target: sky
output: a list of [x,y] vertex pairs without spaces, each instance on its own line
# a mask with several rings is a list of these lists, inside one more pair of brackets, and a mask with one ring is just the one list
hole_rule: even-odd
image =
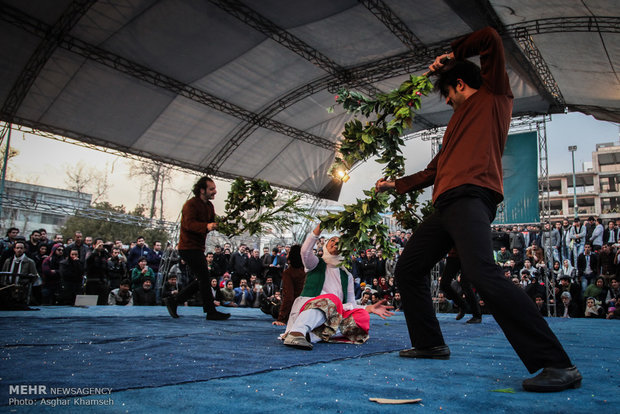
[[[108,175],[110,188],[105,198],[114,205],[124,205],[129,211],[139,204],[149,204],[149,195],[143,182],[139,177],[131,176],[129,172],[131,162],[129,159],[34,135],[13,131],[11,138],[11,147],[19,150],[19,155],[9,161],[9,179],[33,184],[66,189],[67,170],[75,169],[75,165],[83,165],[85,169],[93,172],[97,176]],[[582,171],[584,162],[592,162],[592,153],[598,143],[619,142],[620,129],[618,124],[596,120],[592,117],[577,113],[552,115],[546,127],[548,144],[549,174],[558,174],[572,171],[572,162],[568,146],[577,145],[575,156],[576,171]],[[364,198],[362,190],[369,189],[381,175],[381,165],[371,160],[352,170],[350,181],[343,184],[339,202],[345,204],[355,202],[355,198]],[[175,170],[170,187],[167,191],[164,209],[165,219],[172,221],[178,220],[181,207],[190,194],[193,183],[197,180],[197,176],[180,172]],[[406,173],[411,174],[424,168],[431,158],[431,143],[415,139],[407,141],[403,151],[406,161]],[[230,188],[229,182],[216,180],[218,192],[214,201],[216,212],[223,211],[227,192]],[[430,198],[428,190],[422,200]]]

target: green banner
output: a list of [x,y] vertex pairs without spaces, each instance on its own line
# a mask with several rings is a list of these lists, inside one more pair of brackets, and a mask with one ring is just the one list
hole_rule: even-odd
[[509,134],[502,159],[503,169],[504,200],[498,207],[497,215],[494,224],[533,223],[540,221],[538,197],[538,175],[537,166],[538,162],[537,141],[537,131],[510,135]]

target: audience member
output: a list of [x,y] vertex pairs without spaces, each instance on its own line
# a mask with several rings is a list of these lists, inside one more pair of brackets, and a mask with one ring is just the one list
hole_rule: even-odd
[[120,282],[119,288],[114,289],[109,293],[108,300],[108,305],[131,306],[133,305],[133,295],[130,289],[130,280],[125,279]]
[[76,295],[81,294],[84,280],[84,267],[80,259],[80,251],[78,246],[70,251],[69,256],[60,262],[61,290],[61,304],[70,305],[74,305]]
[[62,244],[56,244],[52,247],[51,254],[42,262],[42,271],[41,275],[43,280],[42,293],[42,305],[55,305],[58,303],[61,285],[60,268],[60,263],[64,258],[64,248]]
[[108,266],[109,253],[104,247],[103,239],[97,237],[94,241],[93,251],[86,257],[86,275],[85,294],[90,295],[98,295],[97,305],[106,305],[109,291]]
[[132,289],[135,290],[143,284],[144,280],[149,279],[154,284],[156,280],[153,270],[148,267],[146,257],[140,257],[137,262],[137,267],[133,268],[131,273],[131,277]]
[[133,291],[133,306],[156,306],[156,295],[155,291],[152,287],[152,281],[149,279],[144,279],[142,286],[138,288]]

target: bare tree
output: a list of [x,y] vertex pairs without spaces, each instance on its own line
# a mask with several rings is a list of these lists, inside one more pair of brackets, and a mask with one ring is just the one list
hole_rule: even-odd
[[[158,211],[159,220],[164,220],[164,192],[166,187],[170,182],[172,177],[171,170],[163,163],[156,161],[151,161],[139,162],[130,163],[130,176],[142,176],[146,181],[145,186],[150,195],[150,205],[149,218],[153,219]],[[159,209],[155,206],[159,198]]]
[[102,200],[107,194],[109,188],[107,171],[108,167],[107,162],[103,171],[86,166],[81,161],[74,165],[65,165],[65,175],[66,173],[65,183],[69,190],[82,194],[88,191],[92,193],[93,197],[91,201],[93,204]]

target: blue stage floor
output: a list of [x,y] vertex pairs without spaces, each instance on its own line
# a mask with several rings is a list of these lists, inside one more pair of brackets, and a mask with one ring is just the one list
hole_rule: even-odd
[[[521,381],[530,376],[491,317],[486,315],[481,325],[468,325],[455,321],[452,314],[439,315],[446,340],[452,351],[452,359],[445,361],[402,359],[396,351],[410,346],[403,315],[399,314],[385,321],[373,315],[371,319],[371,339],[364,345],[318,343],[311,352],[284,347],[276,337],[284,328],[271,325],[272,319],[256,309],[231,309],[232,317],[229,321],[205,321],[200,308],[180,308],[181,319],[171,319],[163,307],[99,307],[83,308],[46,307],[34,312],[0,312],[1,355],[0,362],[0,412],[87,412],[128,413],[189,412],[228,413],[235,409],[247,413],[276,412],[390,413],[415,412],[498,412],[559,413],[582,412],[615,413],[620,405],[620,320],[547,319],[584,377],[582,388],[553,394],[532,394],[521,390]],[[368,400],[372,397],[403,399],[422,398],[421,403],[410,405],[379,405]],[[66,392],[111,392],[87,397],[66,397]],[[45,387],[32,390],[20,385]],[[53,388],[68,388],[54,393]]]

